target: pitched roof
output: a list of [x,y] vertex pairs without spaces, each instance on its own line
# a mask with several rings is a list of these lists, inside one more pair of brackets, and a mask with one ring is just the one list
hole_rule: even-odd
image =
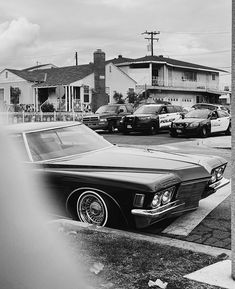
[[[30,71],[39,69],[43,69],[52,68],[52,67],[54,68],[58,67],[56,65],[49,63],[45,64],[42,64],[34,66],[33,66],[23,69],[25,71]],[[48,67],[49,66],[51,67]]]
[[11,72],[26,80],[31,82],[35,82],[35,86],[47,86],[66,85],[82,79],[90,74],[94,72],[94,65],[92,64],[88,64],[86,65],[72,66],[56,68],[44,69],[29,71],[25,70],[21,70],[7,69]]
[[165,63],[169,65],[176,66],[198,69],[209,70],[224,72],[226,72],[227,71],[223,70],[206,66],[201,65],[183,61],[170,58],[161,56],[146,56],[134,59],[122,57],[122,56],[117,57],[119,58],[115,58],[108,61],[106,62],[111,62],[117,65],[121,64],[130,63],[150,62],[160,62]]

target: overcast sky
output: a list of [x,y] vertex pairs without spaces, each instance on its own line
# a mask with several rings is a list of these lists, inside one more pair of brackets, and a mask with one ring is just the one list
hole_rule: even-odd
[[[106,54],[106,59],[114,58],[121,54],[126,57],[142,57],[150,53],[147,49],[148,41],[142,33],[146,31],[161,31],[156,37],[160,39],[154,43],[154,54],[164,56],[231,71],[231,0],[66,0],[0,0],[0,70],[7,68],[21,69],[38,64],[51,63],[60,66],[75,65],[75,51],[78,52],[79,64],[88,63],[93,60],[93,52],[100,47]],[[231,77],[226,75],[224,82],[228,81]]]

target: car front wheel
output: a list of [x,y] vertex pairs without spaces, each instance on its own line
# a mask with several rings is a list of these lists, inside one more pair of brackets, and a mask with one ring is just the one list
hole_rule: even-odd
[[151,123],[149,130],[149,134],[154,135],[158,132],[158,125],[157,124],[153,122],[154,123]]
[[108,127],[108,132],[110,133],[114,133],[115,131],[115,129],[114,122],[109,122]]
[[202,138],[206,138],[208,135],[208,130],[206,126],[204,126],[201,128],[200,135]]
[[100,226],[105,226],[107,223],[109,219],[109,209],[106,200],[97,193],[93,191],[84,191],[79,197],[77,203],[77,212],[79,220],[83,222]]

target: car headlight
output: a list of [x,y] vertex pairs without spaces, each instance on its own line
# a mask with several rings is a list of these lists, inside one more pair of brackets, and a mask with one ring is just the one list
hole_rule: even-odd
[[214,169],[213,170],[211,174],[211,183],[213,183],[223,178],[223,174],[226,167],[226,165],[221,165],[223,166],[220,166]]
[[216,174],[214,170],[212,173],[210,182],[212,183],[216,182]]
[[194,128],[199,126],[199,123],[195,122],[191,123],[187,126]]
[[101,120],[100,118],[100,122],[107,122],[107,119],[106,118],[102,118]]
[[175,187],[171,187],[155,194],[151,204],[152,208],[155,208],[161,205],[165,205],[171,201],[173,197],[173,192],[174,194]]
[[141,117],[137,117],[141,120],[150,120],[152,118],[149,116],[143,116]]
[[155,194],[151,204],[152,208],[156,208],[156,207],[160,206],[161,202],[161,194]]
[[164,205],[170,202],[172,198],[174,190],[174,187],[170,188],[164,191],[162,195],[162,204]]

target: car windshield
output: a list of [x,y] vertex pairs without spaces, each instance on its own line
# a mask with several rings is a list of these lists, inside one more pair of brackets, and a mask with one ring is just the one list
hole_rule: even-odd
[[211,111],[207,109],[194,109],[196,110],[192,110],[185,114],[185,118],[197,118],[204,119],[208,118],[208,114],[209,115]]
[[48,160],[80,154],[109,147],[112,145],[102,137],[84,125],[77,125],[34,132],[26,133],[26,136],[30,152],[34,161],[41,161]]
[[159,111],[161,107],[162,106],[152,106],[144,105],[140,107],[133,113],[136,114],[154,114],[158,112],[159,112]]
[[116,112],[117,108],[117,106],[111,105],[104,105],[106,106],[102,106],[95,112],[99,114],[103,113]]

